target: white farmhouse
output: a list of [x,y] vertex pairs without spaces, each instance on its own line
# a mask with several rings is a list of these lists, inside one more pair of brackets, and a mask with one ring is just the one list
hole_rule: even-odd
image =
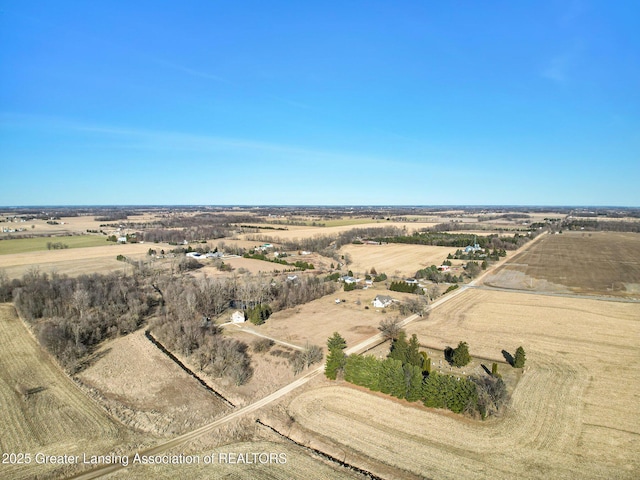
[[394,300],[389,296],[383,295],[377,295],[373,301],[372,302],[373,306],[376,308],[384,308],[392,304]]

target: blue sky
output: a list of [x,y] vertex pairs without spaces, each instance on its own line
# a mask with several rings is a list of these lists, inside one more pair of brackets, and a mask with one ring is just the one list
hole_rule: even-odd
[[634,1],[286,2],[148,1],[71,2],[67,1],[32,2],[0,1],[0,205],[174,204],[543,205],[640,205],[640,4]]

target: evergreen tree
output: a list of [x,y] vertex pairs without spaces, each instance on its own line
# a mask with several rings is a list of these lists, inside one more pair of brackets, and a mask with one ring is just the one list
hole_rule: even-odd
[[343,368],[346,362],[346,357],[344,350],[346,347],[346,341],[338,332],[334,332],[333,336],[328,339],[327,343],[329,352],[327,358],[325,366],[325,374],[327,378],[335,380],[339,371]]
[[398,398],[404,398],[406,391],[404,371],[401,361],[392,358],[388,358],[381,362],[379,376],[380,391],[383,393],[389,394]]
[[422,395],[422,390],[423,376],[421,367],[415,366],[407,363],[404,367],[406,390],[405,398],[409,401],[412,402],[419,400]]
[[421,350],[420,354],[422,362],[421,364],[423,373],[428,374],[430,373],[431,369],[431,359],[428,357],[426,352],[422,351]]
[[516,368],[520,368],[524,367],[526,359],[525,352],[522,346],[520,346],[516,351],[514,359],[514,367]]
[[379,379],[380,361],[372,355],[356,355],[354,354],[347,357],[344,369],[344,377],[346,381],[362,386],[366,387],[374,391],[379,391]]
[[461,341],[456,349],[453,351],[452,360],[453,365],[457,367],[461,367],[466,365],[472,360],[469,353],[468,346],[466,342]]
[[329,352],[326,362],[325,367],[325,373],[326,377],[332,380],[335,380],[339,371],[343,368],[346,361],[346,356],[343,350],[335,350]]
[[413,334],[408,344],[407,351],[404,363],[408,363],[414,366],[422,367],[423,359],[419,351],[419,342],[416,334]]
[[337,349],[344,350],[347,346],[344,338],[338,332],[334,332],[334,334],[329,338],[327,342],[328,350],[331,351]]
[[409,345],[406,339],[406,334],[404,330],[400,330],[396,339],[392,343],[388,357],[394,359],[399,360],[404,365],[407,361],[407,356],[409,348]]

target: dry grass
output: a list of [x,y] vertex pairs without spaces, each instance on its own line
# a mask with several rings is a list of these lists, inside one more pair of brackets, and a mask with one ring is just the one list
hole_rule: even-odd
[[[348,344],[352,345],[373,335],[378,333],[377,327],[383,318],[398,316],[397,311],[387,308],[383,314],[381,310],[374,309],[371,303],[377,294],[389,295],[396,299],[403,299],[412,295],[387,291],[382,285],[375,288],[366,290],[357,290],[349,292],[339,291],[333,295],[324,297],[309,303],[275,313],[261,326],[250,326],[256,331],[265,335],[298,345],[303,347],[306,342],[326,347],[326,341],[335,331],[339,331],[346,340]],[[344,299],[344,303],[336,304],[335,299]]]
[[279,272],[292,267],[271,262],[239,257],[241,258],[224,258],[223,261],[226,264],[231,266],[236,272],[226,272],[218,270],[214,265],[213,260],[203,260],[199,261],[205,266],[193,273],[197,277],[202,275],[213,276],[229,276],[238,273],[237,270],[241,269],[252,274],[258,274],[262,272],[267,273]]
[[341,254],[349,254],[354,262],[348,268],[355,272],[368,272],[373,266],[379,274],[384,272],[390,275],[409,277],[413,277],[417,270],[434,265],[441,265],[449,253],[454,253],[457,248],[401,244],[389,244],[385,245],[348,245],[339,250]]
[[565,232],[559,235],[547,235],[517,258],[517,263],[508,263],[484,280],[485,285],[507,288],[525,289],[535,291],[554,291],[601,295],[624,296],[640,296],[640,235],[629,233],[600,232],[592,233]]
[[[125,427],[114,421],[96,404],[85,396],[83,392],[55,365],[47,354],[43,352],[16,314],[12,304],[0,304],[0,311],[0,412],[1,424],[0,447],[1,452],[27,452],[33,455],[40,452],[51,455],[74,454],[82,455],[90,447],[93,452],[104,453],[120,445],[131,441],[133,437]],[[34,460],[30,465],[0,465],[0,478],[33,478],[38,475],[51,474],[59,469],[58,465],[49,464],[37,465]]]
[[640,395],[640,304],[548,297],[525,294],[469,290],[436,309],[428,320],[408,326],[408,334],[416,333],[429,344],[442,348],[463,339],[469,343],[471,354],[502,361],[501,349],[505,349],[513,354],[517,346],[523,345],[527,354],[525,372],[513,394],[511,406],[503,418],[484,422],[470,420],[451,414],[401,406],[396,402],[349,388],[334,387],[307,392],[291,402],[291,411],[302,425],[364,454],[413,473],[438,478],[636,478],[640,468],[640,403],[636,400]]
[[124,422],[134,428],[156,434],[176,435],[209,422],[228,410],[223,402],[206,390],[146,338],[143,331],[139,330],[135,333],[106,342],[97,353],[95,363],[79,374],[78,378],[86,385],[99,391],[104,405],[112,411]]

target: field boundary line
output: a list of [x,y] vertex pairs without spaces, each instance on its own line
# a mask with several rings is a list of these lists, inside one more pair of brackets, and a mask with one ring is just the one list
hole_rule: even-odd
[[640,303],[640,299],[633,298],[610,297],[598,295],[588,295],[565,293],[558,292],[538,291],[501,287],[496,287],[482,284],[484,285],[479,285],[469,286],[468,288],[481,290],[498,291],[508,293],[513,293],[534,295],[558,297],[573,298],[583,300],[592,300],[609,302],[630,303]]

